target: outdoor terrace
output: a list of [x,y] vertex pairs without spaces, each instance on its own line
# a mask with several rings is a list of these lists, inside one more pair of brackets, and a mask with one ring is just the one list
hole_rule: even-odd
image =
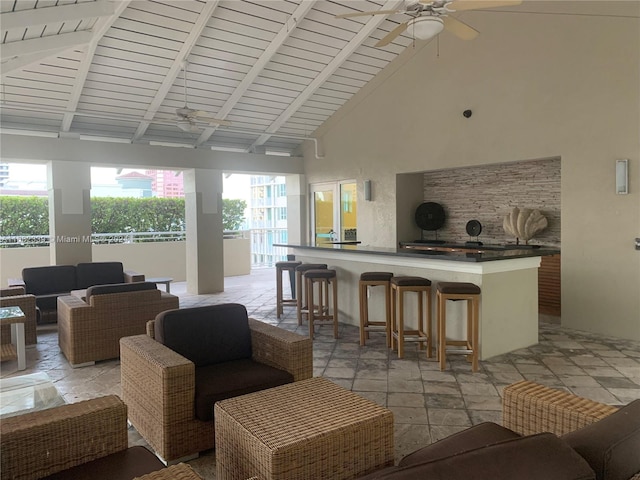
[[[469,364],[461,356],[449,356],[447,370],[441,373],[435,359],[428,359],[412,345],[401,360],[387,348],[383,334],[373,334],[365,347],[360,347],[357,327],[341,324],[339,340],[333,340],[331,327],[321,327],[314,340],[314,375],[324,377],[394,411],[396,458],[400,457],[422,446],[483,421],[501,422],[501,392],[506,385],[526,378],[551,387],[564,388],[578,395],[608,404],[624,404],[640,397],[640,342],[627,341],[568,329],[549,322],[540,322],[540,344],[481,362],[479,373],[472,373]],[[57,326],[53,323],[38,327],[38,345],[27,349],[27,370],[18,372],[16,361],[2,363],[1,377],[5,377],[43,371],[49,375],[68,404],[104,394],[120,394],[120,365],[118,360],[100,362],[94,366],[72,369],[58,348]],[[307,325],[298,326],[294,309],[288,308],[279,322],[275,317],[275,272],[273,268],[254,269],[251,275],[225,278],[225,292],[211,295],[189,295],[184,283],[173,283],[170,291],[180,296],[181,308],[229,302],[236,302],[245,305],[251,317],[307,335]],[[215,479],[215,452],[208,452],[189,463],[206,479]],[[146,444],[132,427],[128,436],[131,444]]]

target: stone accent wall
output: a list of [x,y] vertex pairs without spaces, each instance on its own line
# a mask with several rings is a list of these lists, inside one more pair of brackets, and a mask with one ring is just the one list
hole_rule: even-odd
[[[548,221],[548,227],[530,240],[528,244],[560,247],[561,241],[561,180],[560,158],[487,165],[426,172],[424,176],[424,202],[436,202],[442,205],[445,211],[446,218],[444,226],[437,232],[438,238],[450,242],[476,241],[476,237],[470,238],[466,232],[466,223],[470,220],[478,220],[482,225],[482,231],[478,239],[485,244],[496,244],[515,243],[515,239],[503,230],[503,220],[513,207],[539,209]],[[422,236],[426,239],[434,239],[436,232],[424,231]]]

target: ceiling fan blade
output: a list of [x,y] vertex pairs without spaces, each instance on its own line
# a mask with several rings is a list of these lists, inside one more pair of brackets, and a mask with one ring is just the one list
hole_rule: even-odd
[[209,125],[227,126],[231,126],[232,122],[224,120],[213,118],[200,118],[204,121],[209,123]]
[[400,24],[375,44],[375,47],[381,47],[385,46],[393,41],[397,37],[405,31],[408,27],[408,23],[406,22],[401,24]]
[[205,122],[211,124],[227,126],[231,125],[231,122],[210,116],[208,112],[199,110],[192,112],[189,116],[189,118],[195,121]]
[[441,17],[444,22],[445,29],[446,29],[455,35],[464,40],[471,40],[477,37],[479,33],[476,29],[451,16]]
[[472,10],[494,8],[499,7],[516,6],[521,4],[523,0],[455,0],[446,6],[449,10],[459,11]]
[[377,11],[372,11],[358,12],[336,15],[335,18],[349,18],[363,16],[382,15],[400,13],[405,13],[405,10],[381,10]]

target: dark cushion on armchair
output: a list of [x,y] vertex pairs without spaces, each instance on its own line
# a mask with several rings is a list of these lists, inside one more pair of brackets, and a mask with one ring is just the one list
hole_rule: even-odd
[[595,480],[595,474],[584,459],[563,441],[550,432],[503,441],[447,457],[403,467],[391,467],[360,478],[360,480],[412,480],[417,479],[442,480]]
[[133,283],[123,283],[100,285],[95,285],[86,289],[86,303],[90,303],[90,297],[94,295],[119,293],[149,290],[157,290],[157,285],[152,282],[135,282]]
[[562,436],[562,439],[581,455],[591,466],[595,472],[598,480],[627,480],[640,471],[640,398],[608,416],[587,426]]
[[196,416],[199,420],[208,421],[213,419],[214,402],[290,383],[294,381],[293,375],[288,372],[248,359],[243,359],[196,368],[195,375],[195,402]]
[[92,262],[88,263],[78,263],[76,267],[76,289],[85,289],[94,285],[111,284],[124,283],[124,271],[122,262]]
[[251,359],[252,355],[251,338],[246,308],[241,304],[225,304],[185,309],[171,310],[160,313],[156,318],[154,325],[154,335],[156,340],[193,362],[196,367],[200,367],[242,359]]
[[486,446],[502,441],[517,438],[521,436],[511,430],[491,422],[485,422],[447,437],[439,441],[419,449],[412,453],[406,456],[399,462],[398,466],[403,467],[434,460],[466,452],[467,451]]

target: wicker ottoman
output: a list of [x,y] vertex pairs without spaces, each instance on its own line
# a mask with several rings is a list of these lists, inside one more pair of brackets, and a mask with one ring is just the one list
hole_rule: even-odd
[[216,480],[243,479],[256,476],[262,480],[281,479],[352,479],[394,463],[393,413],[323,378],[314,378],[222,401],[215,404]]

